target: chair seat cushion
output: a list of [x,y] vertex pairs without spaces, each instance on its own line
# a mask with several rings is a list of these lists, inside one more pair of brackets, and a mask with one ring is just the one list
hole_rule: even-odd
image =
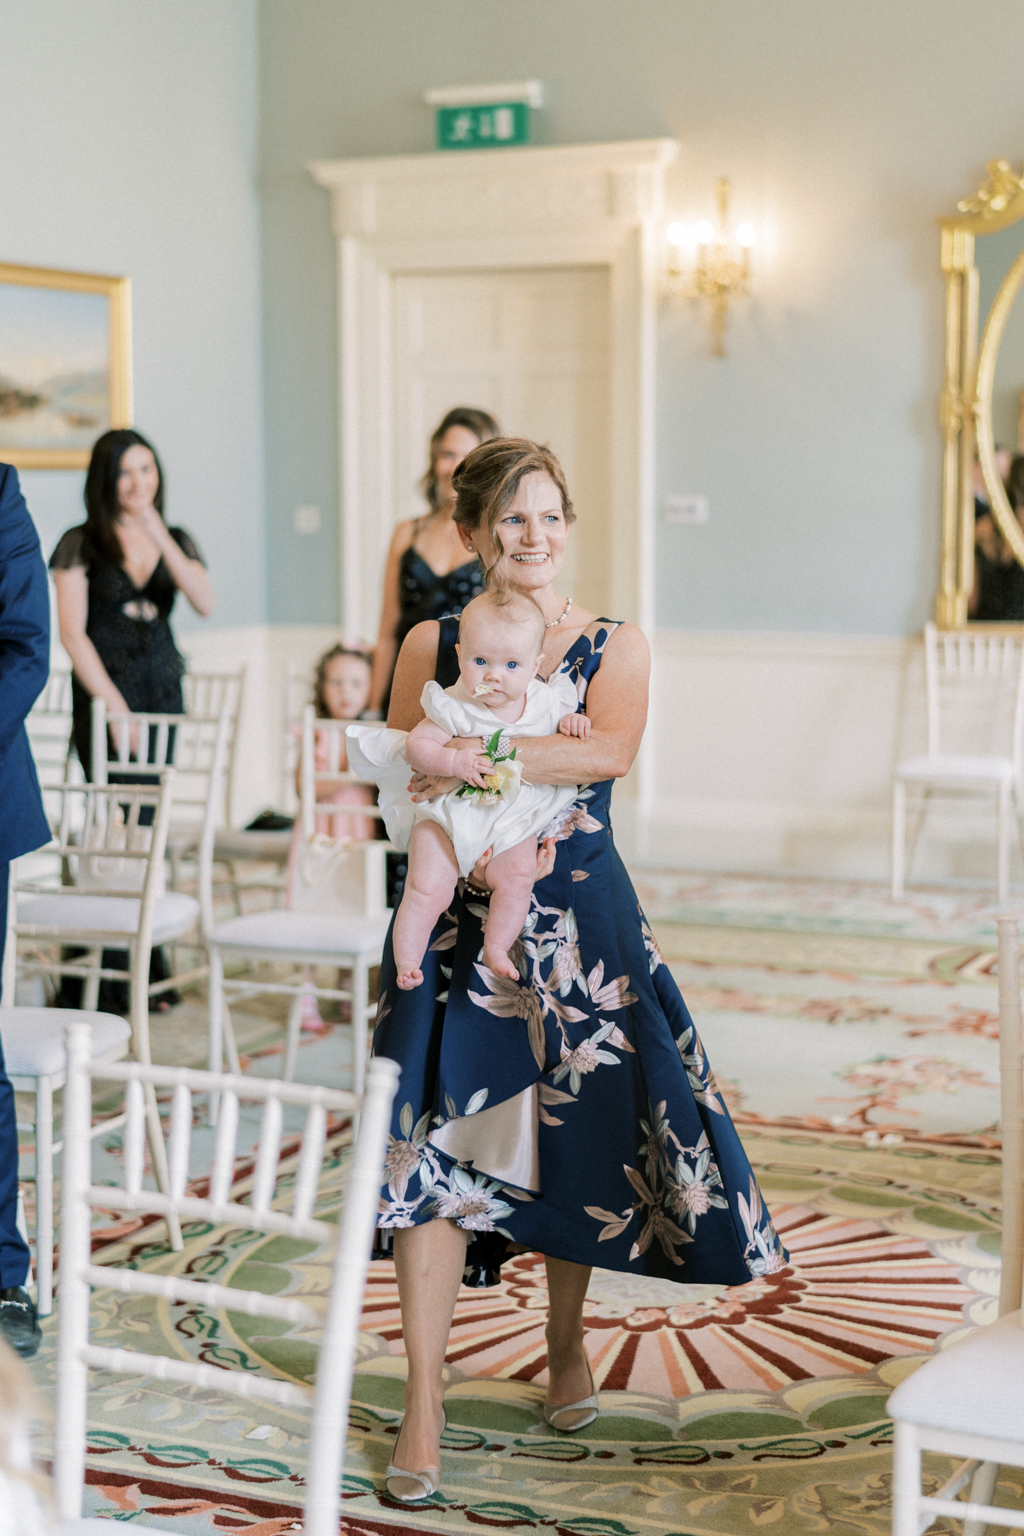
[[104,1055],[121,1047],[126,1050],[131,1034],[130,1026],[125,1019],[106,1013],[35,1007],[0,1008],[0,1035],[7,1074],[11,1077],[47,1076],[62,1072],[66,1063],[65,1029],[69,1023],[87,1023],[90,1027],[93,1056]]
[[374,916],[305,913],[275,910],[235,918],[217,926],[210,942],[223,950],[234,948],[247,951],[268,951],[299,956],[367,955],[380,953],[391,921],[390,911]]
[[1015,776],[1013,761],[1009,758],[965,755],[957,756],[919,757],[903,761],[896,766],[895,775],[898,779],[943,782],[982,782],[989,783],[1012,782]]
[[[36,928],[73,930],[115,935],[134,935],[138,930],[140,902],[137,898],[79,894],[70,886],[66,893],[22,898],[18,903],[17,924],[19,929],[30,925]],[[158,897],[155,907],[153,941],[156,945],[184,935],[198,921],[200,911],[198,902],[194,897],[178,892],[170,892]]]
[[273,831],[251,831],[243,829],[221,829],[215,835],[214,854],[215,858],[230,858],[280,862],[287,860],[293,838],[293,829]]
[[1017,1441],[1024,1440],[1024,1328],[1019,1310],[979,1329],[947,1348],[939,1351],[897,1387],[888,1400],[888,1412],[895,1419],[930,1428],[988,1436]]

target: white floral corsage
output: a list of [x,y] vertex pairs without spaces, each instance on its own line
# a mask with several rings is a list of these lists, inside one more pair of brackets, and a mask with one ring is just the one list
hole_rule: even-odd
[[499,729],[483,746],[483,752],[491,761],[492,771],[485,776],[483,789],[466,783],[456,793],[459,798],[472,798],[485,805],[494,805],[503,800],[512,800],[520,791],[522,769],[514,748],[510,748],[508,733]]

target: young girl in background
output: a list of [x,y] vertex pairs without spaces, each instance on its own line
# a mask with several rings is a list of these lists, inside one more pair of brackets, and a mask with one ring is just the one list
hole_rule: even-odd
[[[353,721],[360,719],[367,707],[370,692],[372,653],[369,648],[341,643],[322,654],[317,664],[312,702],[317,719]],[[347,836],[359,840],[373,840],[377,835],[378,821],[372,816],[337,816],[317,815],[315,832],[329,836]],[[319,805],[376,807],[376,793],[370,785],[357,783],[316,785],[316,798]],[[310,990],[302,998],[302,1030],[321,1033],[324,1027],[315,994]],[[330,766],[329,732],[314,728],[315,764],[317,772],[327,772]],[[288,870],[289,900],[296,873],[297,857],[301,834],[301,818],[296,821]],[[347,773],[348,765],[345,742],[342,735],[338,770]],[[314,967],[306,967],[303,981],[313,987]],[[301,756],[296,768],[296,788],[301,793]],[[292,729],[301,737],[301,725]]]

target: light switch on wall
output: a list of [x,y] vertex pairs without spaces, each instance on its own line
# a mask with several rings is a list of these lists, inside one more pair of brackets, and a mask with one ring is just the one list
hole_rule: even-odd
[[320,508],[314,505],[304,504],[296,507],[294,513],[294,525],[296,533],[303,535],[312,535],[320,532]]
[[709,502],[707,496],[695,495],[674,495],[666,498],[663,504],[663,515],[666,522],[681,524],[706,524],[709,520]]

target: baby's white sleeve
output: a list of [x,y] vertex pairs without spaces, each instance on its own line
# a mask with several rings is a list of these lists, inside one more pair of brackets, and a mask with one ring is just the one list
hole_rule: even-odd
[[426,683],[421,695],[421,706],[429,719],[440,727],[448,731],[450,736],[455,737],[467,734],[478,734],[471,730],[466,732],[466,712],[452,696],[435,681],[431,680]]
[[569,713],[576,713],[579,703],[579,698],[576,687],[568,673],[564,672],[559,672],[549,679],[548,685],[556,695],[558,708],[558,716],[559,720]]

